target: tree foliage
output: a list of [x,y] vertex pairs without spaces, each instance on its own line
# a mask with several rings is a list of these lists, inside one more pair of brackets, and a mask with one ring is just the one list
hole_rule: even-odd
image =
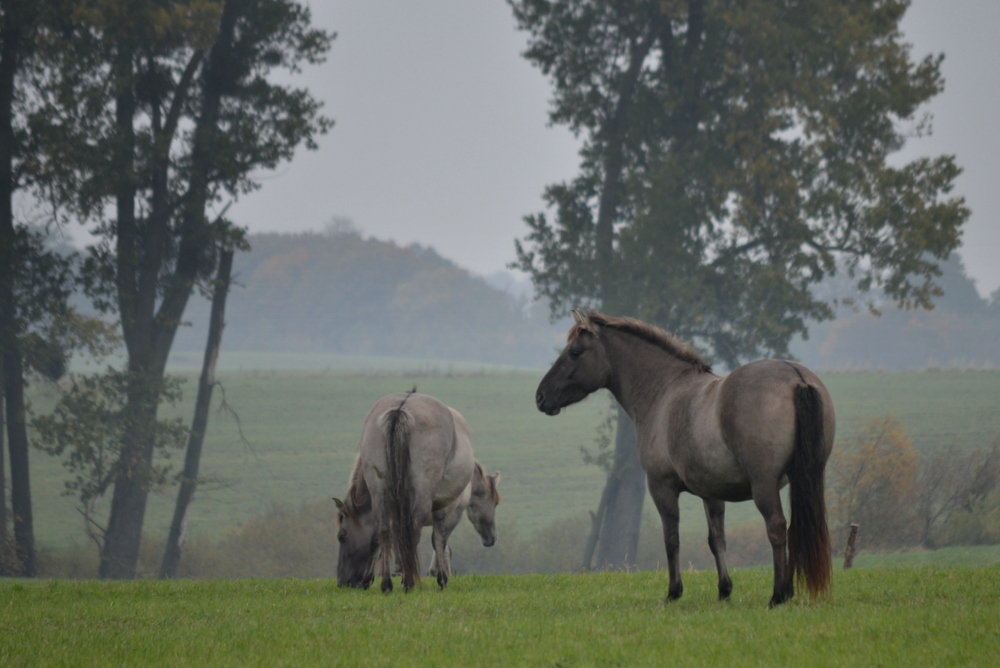
[[[69,389],[63,392],[51,413],[36,417],[32,422],[35,446],[53,456],[62,458],[63,465],[71,476],[65,483],[64,495],[75,497],[79,511],[84,518],[87,535],[102,549],[105,530],[94,509],[114,483],[124,463],[121,458],[124,437],[128,430],[129,411],[125,411],[129,381],[128,373],[109,369],[106,373],[71,377]],[[188,432],[180,418],[170,420],[158,419],[154,426],[154,450],[161,455],[146,471],[142,484],[148,489],[163,487],[171,482],[169,457],[171,451],[183,447]],[[167,378],[158,390],[160,403],[176,406],[181,396],[179,379]]]
[[814,331],[812,351],[804,345],[801,353],[814,355],[815,363],[830,368],[878,368],[888,370],[935,368],[963,368],[1000,365],[1000,309],[991,309],[989,301],[980,297],[973,281],[966,274],[963,263],[956,253],[940,265],[942,274],[937,281],[944,293],[935,303],[932,311],[915,310],[908,311],[889,306],[880,307],[878,315],[841,309],[836,321]]
[[584,138],[579,175],[573,181],[548,186],[544,197],[554,212],[528,216],[529,235],[517,244],[518,266],[532,275],[540,295],[549,298],[555,315],[586,303],[651,321],[710,349],[730,367],[761,354],[785,354],[792,335],[807,332],[806,320],[832,318],[831,304],[815,298],[809,288],[842,265],[862,289],[877,287],[902,306],[929,306],[936,293],[937,262],[955,248],[968,212],[961,199],[947,196],[959,171],[952,157],[922,158],[898,166],[890,159],[909,137],[929,129],[919,107],[943,89],[939,55],[914,61],[898,27],[909,1],[735,0],[608,1],[526,0],[511,2],[520,27],[531,35],[526,55],[553,83],[551,122],[565,125]]
[[315,139],[332,125],[307,90],[277,82],[279,72],[298,72],[303,65],[321,63],[333,37],[311,26],[309,9],[294,0],[79,0],[42,38],[34,74],[30,123],[37,146],[37,192],[60,212],[94,224],[97,239],[83,264],[85,287],[98,309],[118,314],[128,355],[124,430],[100,571],[103,577],[134,577],[147,493],[145,481],[153,474],[156,416],[166,361],[188,300],[196,286],[212,279],[220,247],[245,248],[242,231],[225,218],[226,203],[259,187],[259,173],[292,158],[298,145],[315,148]]
[[919,455],[902,425],[890,414],[861,426],[857,435],[850,442],[835,450],[829,464],[834,502],[831,510],[836,522],[843,528],[855,522],[864,527],[864,546],[875,548],[890,548],[917,544],[920,530],[919,502],[920,498],[920,466]]
[[1000,438],[990,446],[971,449],[950,445],[924,456],[921,471],[921,487],[920,510],[922,521],[921,545],[930,548],[951,544],[997,543],[1000,539]]
[[878,550],[920,546],[933,549],[944,545],[975,544],[1000,540],[996,522],[1000,510],[1000,439],[988,447],[943,446],[921,453],[915,449],[903,425],[890,414],[859,426],[856,436],[834,450],[830,463],[833,525],[845,536],[850,523],[860,524],[863,547]]
[[29,74],[37,64],[38,37],[53,26],[58,16],[73,6],[74,0],[5,0],[0,3],[0,404],[0,423],[5,429],[10,454],[11,502],[16,550],[8,550],[5,472],[0,460],[0,574],[36,575],[25,400],[23,395],[26,379],[36,374],[55,379],[65,374],[69,352],[76,347],[98,346],[108,333],[105,323],[78,315],[68,304],[78,260],[74,254],[59,254],[46,246],[46,235],[30,226],[28,221],[16,219],[13,205],[15,194],[38,184],[39,166],[30,121],[31,94],[26,93]]

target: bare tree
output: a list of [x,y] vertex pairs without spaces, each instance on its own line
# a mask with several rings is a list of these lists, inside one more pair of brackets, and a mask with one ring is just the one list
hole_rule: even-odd
[[939,547],[942,532],[947,534],[947,525],[955,516],[963,513],[972,514],[980,510],[1000,484],[1000,438],[990,446],[967,450],[953,444],[930,453],[923,458],[920,479],[920,512],[922,524],[921,544],[929,548]]
[[225,248],[220,251],[220,258],[215,281],[211,305],[209,329],[193,419],[186,451],[184,468],[181,477],[180,486],[159,575],[162,580],[175,578],[181,555],[181,550],[185,541],[188,513],[198,482],[200,460],[215,381],[215,370],[221,345],[224,326],[225,306],[230,286],[234,248]]

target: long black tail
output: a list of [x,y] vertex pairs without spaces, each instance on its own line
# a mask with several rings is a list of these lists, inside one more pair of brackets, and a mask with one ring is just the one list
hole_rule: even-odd
[[791,517],[788,533],[789,563],[791,570],[812,596],[829,591],[832,577],[832,560],[824,494],[824,478],[825,460],[823,454],[823,402],[816,388],[807,384],[797,385],[794,391],[796,437],[791,465],[788,474],[790,485]]
[[419,557],[417,551],[418,536],[413,517],[413,495],[410,471],[410,449],[409,444],[412,425],[411,416],[403,407],[413,392],[409,392],[397,408],[384,414],[380,421],[385,426],[387,449],[386,455],[387,467],[382,515],[382,525],[388,528],[390,545],[386,547],[397,556],[403,575],[403,589],[408,590],[419,581]]

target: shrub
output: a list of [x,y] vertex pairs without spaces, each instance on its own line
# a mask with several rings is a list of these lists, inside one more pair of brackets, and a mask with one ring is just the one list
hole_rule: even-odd
[[856,437],[834,452],[830,460],[831,489],[833,496],[831,515],[834,532],[834,544],[843,544],[850,523],[857,523],[863,527],[865,546],[879,549],[896,548],[918,544],[921,535],[919,467],[919,456],[903,426],[890,414],[859,426]]

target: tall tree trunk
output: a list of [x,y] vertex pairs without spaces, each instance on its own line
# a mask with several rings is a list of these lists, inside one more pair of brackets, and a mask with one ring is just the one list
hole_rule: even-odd
[[[648,37],[633,44],[630,54],[630,66],[625,75],[616,108],[605,131],[609,139],[604,162],[604,183],[599,203],[596,234],[597,252],[602,294],[602,308],[612,316],[633,315],[627,305],[620,304],[614,262],[614,219],[623,195],[622,174],[624,167],[624,134],[636,82],[644,63],[656,41],[660,42],[660,50],[665,65],[669,65],[674,38],[669,18],[661,14],[650,28]],[[585,555],[585,565],[589,564],[591,549],[598,544],[597,567],[623,569],[635,564],[640,530],[642,510],[646,494],[646,478],[638,459],[634,424],[619,406],[619,418],[616,436],[613,470],[607,481],[599,511],[595,516]],[[700,44],[704,27],[703,0],[689,0],[687,37],[683,57],[690,61]]]
[[15,145],[14,128],[14,94],[15,78],[23,54],[25,34],[33,24],[37,10],[34,0],[23,2],[4,1],[2,5],[4,16],[0,42],[0,250],[0,353],[3,367],[4,399],[6,407],[11,483],[11,506],[17,559],[20,563],[20,574],[30,577],[36,576],[35,554],[28,461],[28,441],[26,429],[24,403],[23,363],[17,339],[19,334],[16,314],[15,233],[12,202],[15,185],[13,173]]
[[212,301],[208,335],[192,424],[178,496],[159,575],[160,579],[172,579],[176,576],[186,532],[188,512],[196,488],[201,455],[215,380],[215,369],[221,345],[224,323],[225,305],[229,290],[234,249],[227,249],[220,251],[220,258]]
[[6,472],[5,462],[6,458],[4,446],[6,442],[5,401],[3,363],[3,357],[0,353],[0,577],[9,577],[15,574],[13,548],[9,536],[9,525],[7,509]]
[[[149,295],[144,301],[140,292],[141,274],[152,262],[152,258],[141,258],[139,232],[136,217],[137,179],[135,173],[135,141],[134,46],[127,37],[120,40],[112,69],[115,86],[115,119],[118,141],[114,159],[117,168],[116,201],[117,298],[123,333],[128,355],[129,378],[125,411],[129,416],[118,461],[107,529],[104,536],[99,572],[101,578],[132,579],[135,575],[147,496],[144,465],[148,449],[150,464],[153,444],[152,427],[156,412],[156,398],[150,399],[147,392],[151,382],[152,313],[143,307],[150,302]],[[155,285],[152,297],[155,302]],[[153,271],[159,272],[159,264]]]
[[18,350],[3,353],[4,389],[7,419],[11,482],[11,510],[13,518],[16,559],[19,565],[19,575],[34,578],[37,574],[33,527],[28,452],[28,442],[25,418],[23,370],[21,357]]
[[[216,132],[222,97],[236,73],[229,66],[237,18],[247,10],[247,3],[227,0],[223,7],[218,35],[208,55],[201,94],[201,114],[196,124],[191,155],[190,179],[181,218],[181,231],[173,273],[163,278],[160,274],[169,238],[155,229],[147,229],[140,244],[134,221],[135,188],[133,179],[123,178],[117,196],[119,211],[118,247],[119,251],[119,305],[129,354],[130,386],[128,405],[132,426],[125,434],[99,573],[102,578],[134,578],[148,493],[145,474],[152,462],[158,396],[173,339],[203,264],[203,252],[213,239],[204,218],[212,163],[212,139]],[[131,85],[122,87],[116,102],[118,125],[130,142],[123,142],[123,163],[132,171],[135,101]],[[124,49],[119,65],[124,81],[130,81],[133,66],[132,53]],[[153,226],[165,226],[170,218],[152,210],[147,218]],[[121,220],[132,222],[124,229]],[[154,202],[167,201],[154,195]],[[137,260],[142,245],[142,262]],[[175,96],[187,93],[177,89]],[[161,159],[170,159],[167,151]],[[162,294],[158,310],[155,304]]]
[[[634,426],[620,406],[615,445],[614,466],[602,494],[601,506],[595,516],[585,550],[584,565],[589,565],[593,547],[598,544],[597,568],[625,569],[635,564],[645,491],[645,476],[638,460]],[[624,196],[622,179],[625,161],[625,130],[637,81],[648,55],[660,32],[659,27],[651,26],[651,36],[633,43],[630,49],[630,64],[625,74],[617,103],[605,129],[608,138],[604,159],[604,181],[599,199],[595,235],[597,261],[600,281],[602,309],[612,315],[630,315],[620,302],[619,297],[614,249],[614,223]]]
[[118,462],[107,529],[105,533],[99,572],[100,578],[131,579],[135,577],[146,505],[148,497],[149,471],[152,461],[154,442],[154,427],[157,415],[159,394],[156,390],[157,381],[162,380],[162,372],[155,374],[130,360],[130,374],[127,404],[125,409],[129,417]]
[[646,477],[638,459],[634,423],[619,405],[614,464],[607,483],[607,499],[603,522],[599,530],[596,565],[597,569],[628,569],[636,566],[642,511],[646,490]]

